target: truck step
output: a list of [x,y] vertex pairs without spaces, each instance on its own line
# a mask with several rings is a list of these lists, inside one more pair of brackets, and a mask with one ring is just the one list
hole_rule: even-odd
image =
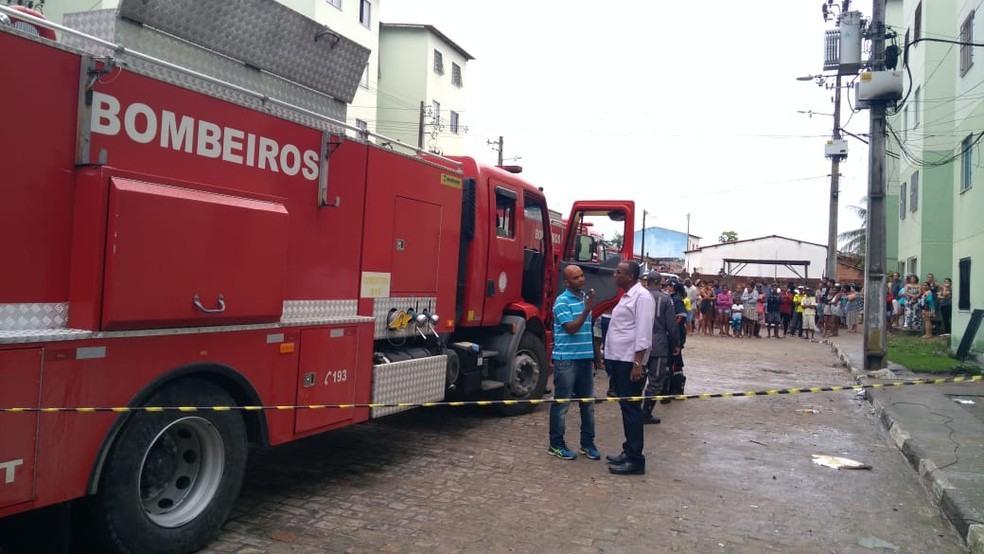
[[483,358],[490,358],[494,357],[498,355],[498,351],[488,350],[482,350],[479,355]]
[[490,380],[482,380],[481,387],[483,391],[489,391],[499,389],[504,387],[506,384],[500,381]]

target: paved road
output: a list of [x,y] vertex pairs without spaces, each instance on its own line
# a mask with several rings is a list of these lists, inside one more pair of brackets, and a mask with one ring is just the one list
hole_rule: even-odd
[[[483,409],[423,409],[254,454],[242,497],[224,532],[203,552],[272,553],[371,552],[766,552],[964,552],[963,545],[877,422],[871,406],[847,392],[779,396],[683,401],[658,408],[664,424],[646,427],[648,473],[644,476],[612,476],[602,462],[580,458],[569,463],[546,455],[547,419],[545,407],[527,416],[500,418]],[[798,339],[745,339],[692,337],[687,349],[688,393],[851,384],[850,376],[827,346]],[[617,404],[597,405],[598,445],[603,454],[618,453],[622,439]],[[811,454],[843,456],[871,464],[872,470],[836,470],[812,464]],[[574,407],[568,415],[568,443],[577,444],[577,413]]]

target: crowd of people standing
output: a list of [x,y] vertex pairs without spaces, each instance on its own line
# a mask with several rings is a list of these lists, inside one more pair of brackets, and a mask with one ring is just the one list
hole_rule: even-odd
[[889,281],[886,291],[886,311],[888,318],[888,326],[890,330],[897,329],[913,332],[921,332],[926,339],[932,337],[937,316],[942,326],[942,335],[947,337],[951,333],[952,309],[952,279],[945,278],[942,285],[936,282],[935,277],[932,273],[928,273],[925,281],[921,282],[916,274],[907,274],[903,282],[899,272],[894,272]]
[[697,295],[696,331],[702,334],[737,337],[774,338],[793,336],[812,339],[815,330],[822,330],[823,336],[837,336],[843,327],[850,333],[857,333],[863,306],[863,295],[860,287],[853,284],[841,284],[825,278],[817,290],[805,285],[797,286],[793,281],[785,284],[751,281],[737,282],[733,288],[717,280],[696,280],[693,286]]

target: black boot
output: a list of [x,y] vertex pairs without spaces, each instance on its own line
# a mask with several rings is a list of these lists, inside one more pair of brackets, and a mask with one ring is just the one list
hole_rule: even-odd
[[651,400],[646,400],[643,405],[644,418],[643,421],[644,424],[659,424],[662,420],[657,416],[653,415],[653,410],[655,406],[655,402]]

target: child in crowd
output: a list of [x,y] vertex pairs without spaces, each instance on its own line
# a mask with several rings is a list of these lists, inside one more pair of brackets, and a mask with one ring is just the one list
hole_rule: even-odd
[[801,338],[813,340],[816,328],[816,319],[817,301],[814,291],[810,288],[806,288],[801,299],[801,306],[803,310],[802,319],[802,326],[803,334]]
[[731,308],[731,326],[735,337],[742,337],[742,328],[744,307],[737,298]]

